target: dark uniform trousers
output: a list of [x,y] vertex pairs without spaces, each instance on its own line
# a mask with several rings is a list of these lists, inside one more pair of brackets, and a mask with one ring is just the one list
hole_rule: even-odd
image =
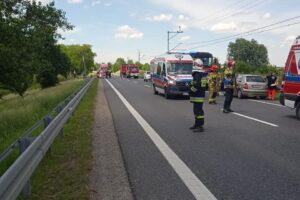
[[234,90],[231,88],[225,88],[225,94],[224,109],[228,110],[229,108],[230,110],[232,99],[233,101],[233,94]]
[[204,125],[204,116],[203,105],[203,101],[202,103],[198,102],[200,103],[192,103],[194,104],[193,106],[193,110],[195,118],[195,125],[196,127],[200,127]]

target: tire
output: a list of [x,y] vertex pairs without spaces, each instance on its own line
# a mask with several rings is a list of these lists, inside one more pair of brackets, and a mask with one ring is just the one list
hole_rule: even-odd
[[238,89],[237,93],[237,97],[240,99],[242,99],[244,97],[240,89],[239,91]]
[[299,101],[296,107],[296,115],[299,121],[300,119],[300,103]]
[[155,85],[153,83],[153,89],[154,95],[158,95],[158,91],[156,89]]
[[264,99],[262,100],[266,99],[266,96],[260,96],[260,99]]
[[165,88],[164,91],[164,95],[166,99],[170,99],[170,95],[167,90],[167,88]]

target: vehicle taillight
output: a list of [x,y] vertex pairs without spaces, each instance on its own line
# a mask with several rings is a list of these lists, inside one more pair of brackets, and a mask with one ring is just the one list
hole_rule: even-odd
[[243,85],[243,89],[249,89],[249,88],[247,83],[246,83]]

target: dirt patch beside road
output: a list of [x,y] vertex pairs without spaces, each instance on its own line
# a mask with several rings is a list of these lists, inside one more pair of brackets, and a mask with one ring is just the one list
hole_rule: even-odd
[[93,159],[92,164],[92,168],[90,180],[91,180],[91,200],[114,200],[118,199],[125,200],[134,200],[130,186],[128,180],[127,174],[118,142],[114,127],[111,113],[108,106],[105,96],[101,79],[98,83],[98,89],[96,99],[95,119],[95,123],[93,131],[93,150],[92,155]]

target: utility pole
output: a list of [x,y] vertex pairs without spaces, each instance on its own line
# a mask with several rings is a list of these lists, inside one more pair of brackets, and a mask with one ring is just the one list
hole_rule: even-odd
[[85,77],[86,75],[86,66],[85,59],[85,55],[86,54],[82,53],[82,57],[84,70],[83,76]]
[[[178,27],[180,28],[176,31],[167,31],[167,53],[170,53],[169,41],[177,35],[177,34],[182,33],[184,32],[181,30],[181,26]],[[175,36],[174,34],[171,38],[170,36],[170,33],[175,33]],[[174,49],[173,47],[172,51]]]
[[140,64],[140,50],[138,50],[138,61]]

